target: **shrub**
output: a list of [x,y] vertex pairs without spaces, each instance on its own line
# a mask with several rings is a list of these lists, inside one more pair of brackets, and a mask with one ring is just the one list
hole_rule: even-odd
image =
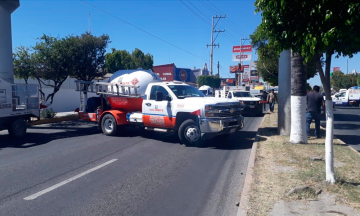
[[40,115],[40,116],[42,119],[46,119],[53,118],[57,113],[52,110],[54,109],[50,108],[49,109],[45,109],[41,110]]

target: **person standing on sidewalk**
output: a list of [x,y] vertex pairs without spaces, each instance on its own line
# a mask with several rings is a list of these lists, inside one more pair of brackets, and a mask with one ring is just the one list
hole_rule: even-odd
[[319,93],[320,87],[315,85],[313,88],[313,91],[309,92],[306,97],[307,99],[306,126],[308,138],[310,135],[310,126],[312,122],[313,118],[315,122],[315,135],[317,138],[321,138],[320,129],[321,110],[321,106],[323,107],[324,115],[326,110],[325,108],[325,104],[323,96]]
[[274,89],[270,90],[272,91],[267,95],[267,101],[270,105],[270,112],[273,112],[274,110],[275,101],[276,103],[277,101],[277,96],[274,92]]

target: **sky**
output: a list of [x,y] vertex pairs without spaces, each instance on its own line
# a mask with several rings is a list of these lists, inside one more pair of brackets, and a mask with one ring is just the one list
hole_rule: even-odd
[[[202,68],[206,62],[210,69],[210,48],[206,46],[211,43],[211,26],[212,16],[227,16],[221,19],[215,19],[215,22],[219,21],[215,29],[226,31],[219,34],[215,41],[219,46],[214,49],[213,70],[217,74],[217,61],[220,65],[220,77],[233,78],[235,76],[229,72],[229,67],[238,63],[232,61],[232,46],[240,44],[240,38],[249,38],[261,21],[261,13],[255,14],[254,1],[246,0],[221,1],[201,0],[181,0],[133,1],[115,0],[109,1],[91,0],[87,1],[77,0],[64,0],[60,1],[50,0],[35,1],[31,0],[20,0],[20,6],[12,15],[12,27],[13,47],[35,45],[38,38],[44,34],[48,34],[55,37],[63,37],[69,35],[79,35],[90,30],[93,35],[109,34],[111,42],[107,49],[110,53],[111,47],[120,50],[124,49],[130,52],[136,48],[140,49],[145,53],[150,53],[154,58],[154,65],[173,63],[180,68]],[[355,70],[360,71],[360,55],[356,55],[348,61],[348,71]],[[347,67],[347,58],[333,58],[331,67],[338,67],[345,72]],[[320,78],[317,76],[309,80],[310,85],[321,85]],[[256,50],[253,50],[253,61],[257,60]],[[244,40],[244,45],[250,44],[250,40]]]

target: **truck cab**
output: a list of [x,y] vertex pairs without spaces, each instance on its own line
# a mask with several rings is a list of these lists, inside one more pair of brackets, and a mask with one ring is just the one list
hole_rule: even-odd
[[348,90],[336,94],[332,96],[333,105],[336,106],[359,106],[360,104],[360,89],[348,89]]

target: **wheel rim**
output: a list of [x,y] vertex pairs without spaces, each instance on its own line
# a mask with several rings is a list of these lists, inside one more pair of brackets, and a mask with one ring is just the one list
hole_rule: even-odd
[[185,129],[184,134],[186,139],[191,142],[195,142],[195,141],[199,140],[200,136],[200,130],[197,126],[193,125],[191,126],[189,126]]
[[110,119],[106,119],[104,122],[104,127],[106,131],[106,132],[111,133],[113,131],[114,127],[114,122]]

